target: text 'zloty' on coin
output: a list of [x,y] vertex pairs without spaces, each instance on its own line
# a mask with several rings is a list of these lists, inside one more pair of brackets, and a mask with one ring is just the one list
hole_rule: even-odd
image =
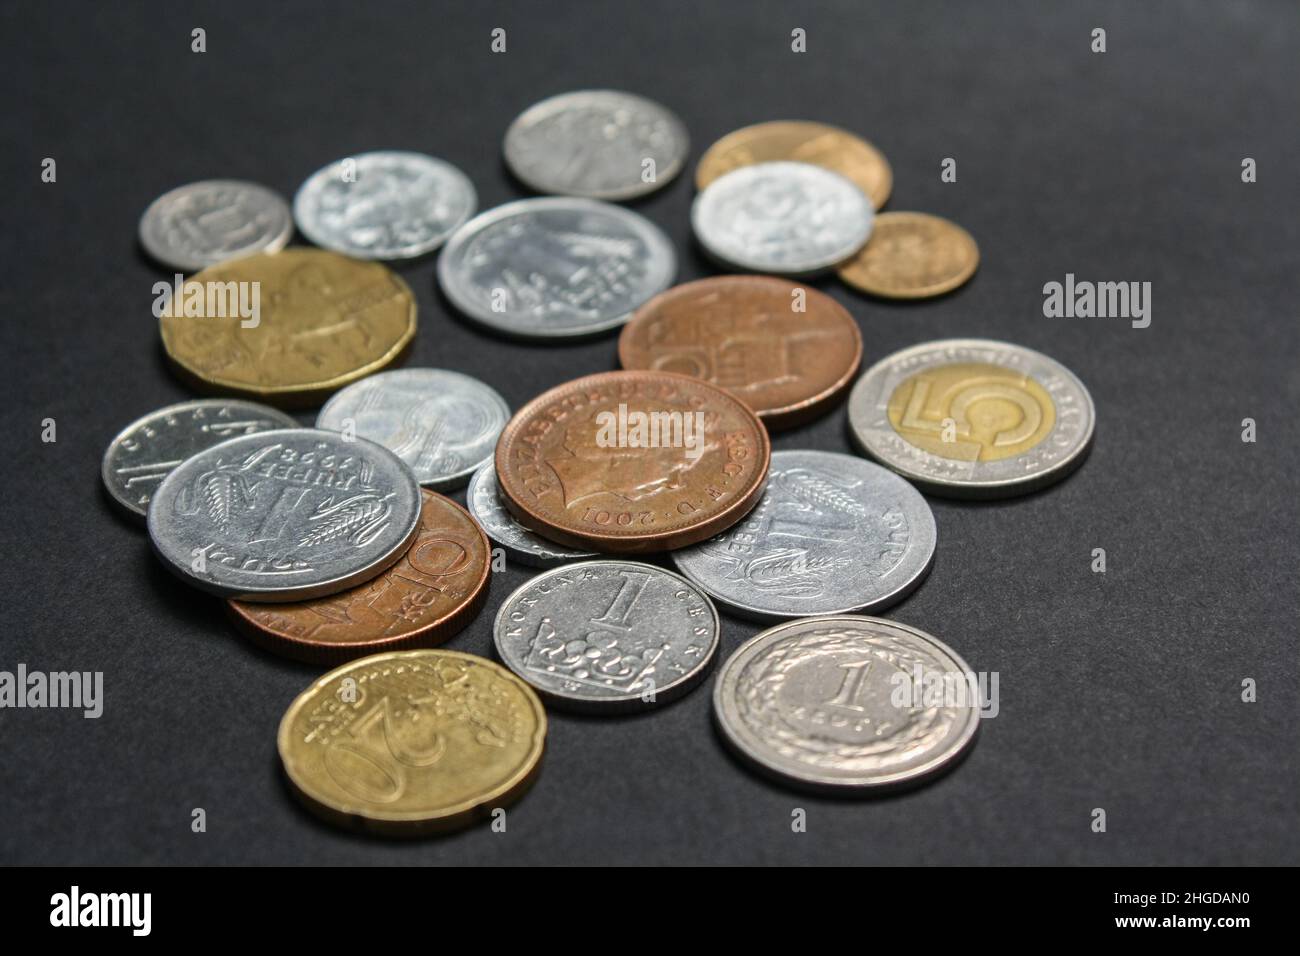
[[192,272],[233,259],[261,252],[275,252],[284,247],[292,234],[293,224],[288,205],[276,192],[254,183],[236,180],[206,180],[181,186],[156,199],[143,214],[139,227],[140,244],[152,258],[163,265],[184,272]]

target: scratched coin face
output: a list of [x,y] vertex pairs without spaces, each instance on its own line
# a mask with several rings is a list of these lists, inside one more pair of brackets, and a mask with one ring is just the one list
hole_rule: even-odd
[[594,552],[572,549],[552,542],[530,531],[512,516],[500,498],[494,461],[490,460],[480,467],[471,478],[466,493],[467,505],[470,512],[492,541],[503,548],[509,560],[530,566],[548,568],[596,556]]
[[646,563],[600,560],[559,567],[539,575],[515,591],[500,607],[493,630],[497,655],[515,673],[555,705],[590,712],[624,712],[641,710],[679,698],[699,683],[709,670],[718,644],[719,620],[713,605],[701,590],[677,575]]
[[547,723],[542,704],[529,686],[497,663],[468,654],[437,649],[390,652],[362,658],[322,676],[294,700],[281,721],[277,738],[279,755],[294,793],[308,809],[330,823],[391,836],[416,836],[458,828],[482,819],[519,798],[535,778],[544,751]]
[[298,422],[289,415],[263,405],[239,400],[211,399],[185,402],[165,407],[140,418],[122,430],[109,445],[102,460],[101,475],[110,498],[127,513],[143,522],[151,496],[169,472],[192,455],[229,438],[277,429],[298,427]]
[[766,630],[740,647],[723,665],[714,690],[714,712],[724,740],[741,757],[766,774],[798,787],[830,792],[868,791],[914,784],[946,768],[965,752],[977,730],[981,703],[979,687],[966,663],[944,643],[915,628],[878,618],[855,616],[822,616],[791,621]]
[[978,246],[968,232],[956,224],[937,216],[912,212],[888,212],[877,216],[870,241],[855,256],[839,266],[837,272],[840,279],[861,291],[888,298],[913,299],[942,295],[964,284],[976,271],[979,261]]
[[670,553],[676,567],[727,609],[750,619],[763,620],[881,610],[895,604],[916,589],[930,571],[936,546],[936,527],[933,514],[921,494],[897,474],[853,456],[825,451],[776,451],[772,456],[767,488],[758,505],[744,519],[711,540]]
[[400,457],[411,468],[420,484],[440,491],[462,487],[481,465],[492,458],[498,436],[509,417],[508,405],[494,389],[467,375],[438,369],[416,368],[378,373],[339,391],[320,411],[316,424],[318,428],[342,432],[350,427],[353,433],[385,446]]
[[276,192],[254,183],[235,180],[207,180],[178,187],[158,198],[146,209],[139,226],[139,240],[147,253],[162,265],[183,272],[191,272],[232,259],[262,252],[271,253],[282,249],[291,237],[293,226],[288,205]]
[[419,487],[407,466],[387,449],[360,438],[348,441],[334,432],[299,428],[264,432],[230,439],[187,458],[163,480],[150,504],[147,519],[153,549],[167,567],[190,584],[222,596],[252,601],[289,602],[334,594],[371,579],[400,559],[418,531],[421,503]]

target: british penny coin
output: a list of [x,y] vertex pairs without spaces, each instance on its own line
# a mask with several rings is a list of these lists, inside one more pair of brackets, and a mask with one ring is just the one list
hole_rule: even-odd
[[915,212],[887,212],[877,216],[870,240],[855,256],[837,267],[837,276],[847,284],[866,293],[888,298],[913,299],[938,296],[956,289],[973,276],[980,262],[977,243],[965,229],[941,217]]
[[348,663],[320,677],[295,699],[280,722],[276,747],[292,790],[307,809],[333,824],[388,836],[417,836],[464,827],[519,799],[535,779],[544,750],[548,719],[534,690],[507,669],[485,658],[443,649],[424,649],[376,654]]
[[504,429],[496,450],[496,467],[501,496],[508,509],[528,528],[569,547],[613,553],[643,553],[684,547],[724,530],[748,513],[763,492],[770,458],[770,445],[766,430],[753,411],[730,393],[691,377],[661,372],[621,371],[585,376],[547,391],[522,408]]
[[488,541],[479,526],[461,506],[443,496],[424,489],[417,536],[399,560],[376,578],[336,595],[298,603],[262,604],[231,600],[226,606],[236,624],[253,642],[277,654],[311,662],[331,664],[372,653],[440,644],[458,633],[477,615],[488,593],[491,556]]
[[165,266],[184,272],[191,272],[232,259],[258,253],[273,253],[284,247],[292,234],[293,224],[288,205],[278,193],[258,184],[236,180],[207,180],[179,186],[153,201],[143,214],[139,226],[139,238],[142,246],[153,259]]
[[547,568],[595,557],[595,552],[575,550],[552,542],[532,532],[518,522],[501,501],[497,480],[494,460],[489,460],[472,476],[466,491],[467,508],[492,541],[503,548],[509,560],[533,567]]
[[623,368],[687,374],[727,389],[745,401],[770,429],[788,428],[816,418],[841,398],[859,367],[863,346],[858,326],[846,309],[825,293],[784,280],[765,276],[717,276],[675,286],[643,305],[621,332],[618,351]]
[[159,320],[164,349],[175,370],[199,389],[243,395],[284,407],[318,404],[334,390],[390,364],[405,350],[416,331],[416,301],[405,282],[385,266],[315,249],[292,248],[273,255],[255,255],[208,268],[187,280],[178,294],[170,297]]

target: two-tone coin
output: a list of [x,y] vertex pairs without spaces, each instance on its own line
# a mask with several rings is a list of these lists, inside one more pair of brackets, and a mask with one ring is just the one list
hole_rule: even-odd
[[500,497],[494,460],[489,460],[480,467],[471,478],[466,491],[467,507],[489,538],[504,550],[508,559],[529,566],[547,568],[595,557],[594,552],[573,549],[557,544],[530,531],[510,514]]
[[976,242],[965,229],[941,217],[915,212],[890,212],[877,215],[871,238],[858,254],[837,267],[837,274],[842,281],[859,290],[885,298],[916,299],[942,295],[959,287],[972,277],[979,265],[979,251]]
[[273,253],[284,247],[292,234],[293,224],[288,205],[276,192],[258,184],[236,180],[207,180],[183,185],[154,200],[143,214],[139,226],[139,239],[144,250],[158,263],[183,272],[193,272],[228,260],[259,253]]

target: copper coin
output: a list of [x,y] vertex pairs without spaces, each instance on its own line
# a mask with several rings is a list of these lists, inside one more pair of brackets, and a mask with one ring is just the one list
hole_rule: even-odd
[[464,628],[480,609],[487,595],[491,556],[487,538],[468,512],[449,498],[423,489],[420,528],[410,548],[398,562],[370,582],[329,597],[302,602],[270,605],[231,600],[227,602],[228,611],[241,631],[258,645],[277,654],[315,663],[339,663],[370,654],[441,644]]
[[890,212],[877,215],[872,237],[859,253],[838,267],[837,272],[841,280],[859,290],[882,297],[900,299],[918,299],[941,295],[956,289],[971,278],[979,264],[979,249],[973,237],[962,227],[938,216],[914,212]]
[[567,546],[613,553],[640,553],[675,549],[709,538],[744,517],[762,496],[770,460],[770,443],[764,426],[752,410],[734,395],[695,378],[666,372],[620,371],[590,375],[551,389],[523,407],[506,426],[498,442],[495,461],[502,500],[519,521],[540,534]]
[[857,325],[846,309],[829,296],[810,288],[776,278],[760,276],[720,276],[686,283],[665,291],[639,308],[619,338],[619,358],[623,368],[673,372],[696,377],[729,390],[747,403],[771,429],[788,428],[816,418],[842,397],[858,368],[864,347]]

